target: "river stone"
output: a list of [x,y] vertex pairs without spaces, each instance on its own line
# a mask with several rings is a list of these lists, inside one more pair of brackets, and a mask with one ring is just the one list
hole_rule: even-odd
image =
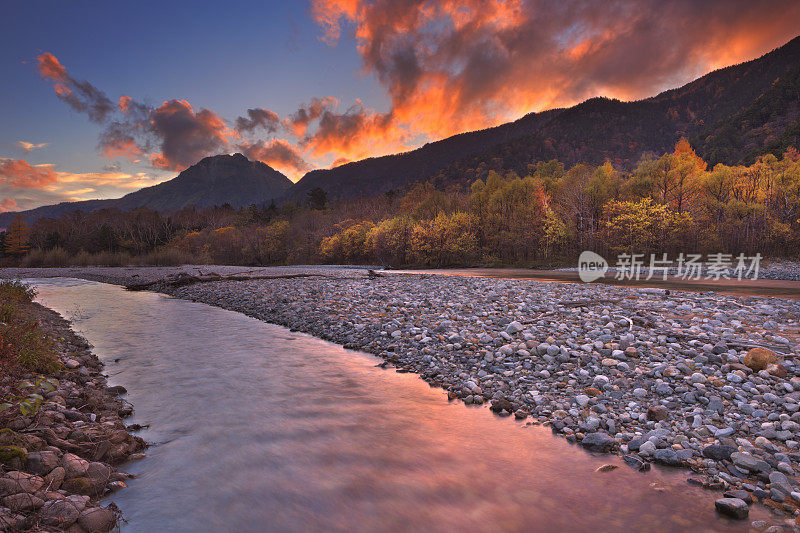
[[591,451],[605,453],[611,452],[616,442],[614,438],[604,433],[596,432],[594,433],[588,433],[581,442],[581,445]]
[[65,477],[65,470],[62,466],[58,466],[45,476],[45,486],[50,490],[58,490],[63,482]]
[[722,514],[738,519],[743,519],[747,517],[749,513],[749,509],[745,501],[738,498],[722,498],[715,501],[715,509]]
[[45,503],[42,508],[42,518],[45,525],[66,527],[74,523],[78,518],[80,514],[80,510],[78,506],[74,501],[66,500],[52,500]]
[[465,387],[467,389],[471,392],[477,394],[482,394],[482,390],[474,381],[470,380],[466,382]]
[[506,327],[505,331],[509,334],[515,334],[523,330],[524,326],[520,323],[517,321],[513,321]]
[[581,407],[586,407],[588,404],[590,399],[588,395],[582,394],[578,394],[580,395],[576,395],[575,400],[577,404]]
[[108,509],[100,507],[92,507],[84,510],[78,517],[78,524],[85,530],[91,533],[104,533],[110,530],[114,526],[116,519],[114,512]]
[[639,452],[646,455],[652,455],[656,450],[656,445],[651,441],[647,440],[642,443],[639,447]]
[[737,466],[748,471],[755,470],[758,464],[758,459],[748,454],[740,452],[733,452],[730,457],[733,463]]
[[768,365],[778,362],[776,353],[769,349],[757,347],[748,351],[743,360],[743,364],[757,372],[766,369]]
[[749,505],[753,503],[753,499],[751,495],[748,491],[744,490],[729,490],[724,493],[722,497],[729,498],[737,498],[742,500]]
[[18,493],[3,498],[3,505],[14,511],[29,511],[40,508],[44,503],[44,501],[34,495],[26,493]]
[[492,400],[490,409],[495,412],[500,412],[504,410],[510,413],[514,412],[514,407],[512,403],[506,399],[502,398],[498,399]]
[[626,455],[622,457],[626,464],[640,471],[646,471],[650,469],[650,464],[639,457],[635,455]]
[[666,420],[669,416],[667,411],[664,407],[660,406],[649,406],[646,415],[647,420],[654,421],[659,421]]
[[89,462],[71,453],[65,453],[62,459],[61,465],[65,470],[65,476],[67,479],[84,476],[88,470]]
[[681,462],[677,452],[671,448],[667,448],[663,449],[657,449],[652,453],[653,459],[656,463],[669,466],[679,466]]
[[59,465],[60,461],[57,453],[49,450],[43,450],[36,452],[32,452],[28,454],[27,470],[34,473],[42,476],[46,475]]
[[672,387],[671,387],[665,383],[658,383],[655,388],[656,393],[662,396],[667,396],[673,394],[674,391]]
[[713,444],[703,448],[703,456],[712,459],[716,461],[729,460],[731,459],[731,454],[738,450],[735,446]]
[[107,391],[111,394],[115,396],[117,396],[125,394],[129,391],[123,386],[119,385],[115,386],[107,387]]
[[0,478],[0,495],[8,495],[20,493],[33,493],[39,490],[45,483],[41,477],[35,476],[28,473],[18,471],[8,472],[5,478]]

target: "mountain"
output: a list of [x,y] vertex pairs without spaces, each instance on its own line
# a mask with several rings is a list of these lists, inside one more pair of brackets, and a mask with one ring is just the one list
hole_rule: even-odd
[[[466,186],[491,171],[514,171],[523,176],[537,162],[557,159],[568,166],[581,162],[599,164],[609,159],[617,167],[631,169],[646,152],[658,155],[670,151],[681,137],[687,137],[707,163],[748,164],[763,153],[781,154],[788,146],[800,144],[800,36],[783,46],[755,60],[716,70],[686,85],[643,100],[627,102],[597,96],[573,107],[528,114],[516,121],[483,130],[459,134],[404,153],[366,159],[330,169],[309,171],[294,186],[285,176],[262,163],[249,161],[241,154],[207,157],[169,181],[134,192],[119,199],[64,203],[21,212],[27,222],[43,217],[57,217],[64,213],[79,210],[89,211],[110,207],[125,209],[144,207],[169,211],[192,205],[203,206],[229,204],[235,207],[277,199],[304,202],[311,189],[322,188],[331,200],[377,195],[421,181],[432,181],[441,187]],[[0,213],[0,227],[6,226],[17,213]]]
[[234,207],[239,207],[266,202],[283,196],[292,183],[286,176],[261,162],[248,160],[244,155],[238,153],[233,155],[219,155],[205,158],[182,172],[175,179],[153,186],[144,188],[129,194],[116,201],[115,206],[126,211],[137,207],[146,207],[163,211],[174,211],[190,205],[201,207],[228,204]]
[[800,143],[800,36],[785,45],[757,59],[712,72],[686,85],[640,101],[628,102],[605,98],[593,98],[570,108],[529,114],[516,121],[489,129],[457,135],[405,153],[363,160],[327,170],[316,170],[308,173],[289,190],[288,198],[300,202],[310,190],[319,187],[327,191],[329,198],[348,198],[378,194],[419,181],[432,180],[440,186],[467,185],[492,170],[513,171],[523,174],[536,162],[557,159],[569,166],[579,162],[599,164],[607,160],[622,168],[632,168],[643,154],[650,152],[658,155],[670,151],[680,137],[687,137],[700,155],[710,163],[750,163],[759,155],[782,152],[788,145]]
[[[106,208],[115,208],[126,210],[142,207],[163,211],[174,211],[192,205],[200,207],[228,204],[235,207],[264,203],[283,196],[293,183],[286,176],[263,163],[249,160],[241,154],[219,155],[205,158],[182,172],[171,180],[130,193],[118,199],[66,202],[21,212],[23,218],[28,222],[44,217],[57,217],[65,213],[77,211],[93,211]],[[18,213],[1,213],[0,226],[7,226]]]

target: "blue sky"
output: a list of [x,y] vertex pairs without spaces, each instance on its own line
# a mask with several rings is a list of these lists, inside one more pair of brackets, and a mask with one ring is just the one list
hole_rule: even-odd
[[25,156],[31,164],[58,162],[59,168],[76,172],[99,171],[110,162],[96,153],[97,127],[55,98],[51,84],[39,76],[34,58],[42,52],[52,52],[76,78],[89,80],[113,99],[126,94],[154,105],[171,98],[188,99],[194,106],[210,108],[225,117],[235,117],[252,107],[268,107],[282,115],[294,112],[301,103],[323,94],[335,96],[346,104],[358,97],[372,107],[386,106],[386,97],[374,81],[360,73],[361,65],[354,45],[331,47],[319,41],[320,28],[310,19],[306,2],[160,2],[18,1],[3,1],[0,22],[0,60],[6,81],[0,85],[0,157],[17,158],[26,155],[13,144],[20,140],[50,144]]

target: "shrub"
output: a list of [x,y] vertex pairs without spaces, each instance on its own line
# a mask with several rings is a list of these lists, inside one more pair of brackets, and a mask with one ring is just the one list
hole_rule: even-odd
[[26,267],[65,267],[71,264],[69,252],[59,247],[56,247],[49,250],[34,249],[21,260],[21,266]]
[[[3,303],[10,302],[31,302],[36,295],[36,291],[35,288],[22,282],[19,280],[4,280],[0,282],[0,299]],[[3,320],[1,316],[0,320]]]
[[27,316],[22,306],[31,303],[36,293],[33,288],[17,280],[7,280],[0,282],[0,360],[19,366],[25,369],[40,372],[52,372],[58,367],[57,353],[54,340],[45,333],[36,321]]
[[192,254],[175,248],[165,247],[150,252],[135,258],[135,263],[139,265],[160,266],[177,266],[185,264],[194,264]]

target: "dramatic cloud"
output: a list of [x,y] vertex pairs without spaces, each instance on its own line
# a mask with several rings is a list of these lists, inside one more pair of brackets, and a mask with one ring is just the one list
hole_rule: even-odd
[[260,108],[247,109],[247,117],[240,116],[236,119],[235,128],[237,132],[242,133],[247,132],[251,133],[258,128],[262,128],[269,133],[275,133],[280,125],[280,117],[275,113],[269,110]]
[[276,139],[270,142],[264,141],[257,142],[253,144],[243,143],[236,147],[249,159],[261,161],[289,175],[297,175],[313,168],[305,161],[296,148],[287,141],[282,139]]
[[54,82],[54,89],[58,97],[64,101],[77,111],[86,113],[92,121],[100,123],[104,121],[109,113],[113,111],[115,106],[104,93],[86,81],[79,81],[70,76],[55,56],[49,53],[42,53],[37,59],[41,76]]
[[324,97],[322,98],[314,98],[310,103],[301,105],[295,113],[285,120],[285,124],[289,130],[293,132],[298,137],[302,137],[305,133],[310,123],[320,117],[324,112],[328,112],[335,108],[338,102],[334,97]]
[[26,154],[38,149],[43,148],[49,145],[49,143],[32,143],[20,140],[15,143],[15,145],[26,153]]
[[800,4],[793,0],[761,0],[658,1],[618,0],[600,4],[575,0],[554,3],[543,0],[312,0],[312,15],[324,29],[323,41],[334,43],[351,28],[366,72],[375,75],[389,93],[394,124],[407,124],[414,132],[436,137],[493,125],[535,110],[573,104],[592,96],[603,95],[625,99],[640,98],[686,82],[710,69],[750,59],[788,41],[797,34]]
[[220,152],[229,145],[228,140],[231,134],[222,118],[209,109],[200,109],[197,113],[187,101],[174,99],[165,102],[151,113],[150,122],[152,133],[161,140],[161,153],[151,156],[151,161],[156,167],[174,170],[181,170],[195,163],[204,156]]
[[52,169],[50,165],[44,165],[34,166],[24,160],[0,159],[0,184],[8,187],[17,188],[42,188],[55,182],[57,178],[56,174]]
[[318,117],[317,127],[313,133],[307,133],[299,144],[317,158],[333,156],[337,159],[345,158],[351,160],[359,159],[372,155],[398,151],[406,146],[407,136],[405,130],[394,123],[392,114],[376,113],[363,107],[360,101],[342,113],[337,113],[330,108],[322,110]]
[[13,198],[9,197],[4,197],[0,203],[0,212],[16,211],[20,208],[17,203]]
[[570,105],[599,94],[628,100],[645,97],[682,84],[710,70],[756,57],[797,35],[800,4],[794,0],[612,0],[603,4],[574,0],[555,3],[544,0],[311,0],[311,15],[323,29],[322,39],[331,45],[353,36],[365,73],[380,82],[389,100],[388,109],[368,109],[358,99],[342,102],[331,96],[316,98],[281,116],[267,108],[253,107],[229,122],[210,109],[194,108],[187,100],[171,99],[154,108],[124,94],[115,103],[90,83],[76,80],[52,53],[43,53],[37,58],[40,75],[51,81],[59,98],[103,127],[97,149],[107,158],[147,161],[155,168],[178,171],[207,156],[239,150],[280,170],[295,179],[307,170],[414,148],[427,141],[508,121],[531,111]]

